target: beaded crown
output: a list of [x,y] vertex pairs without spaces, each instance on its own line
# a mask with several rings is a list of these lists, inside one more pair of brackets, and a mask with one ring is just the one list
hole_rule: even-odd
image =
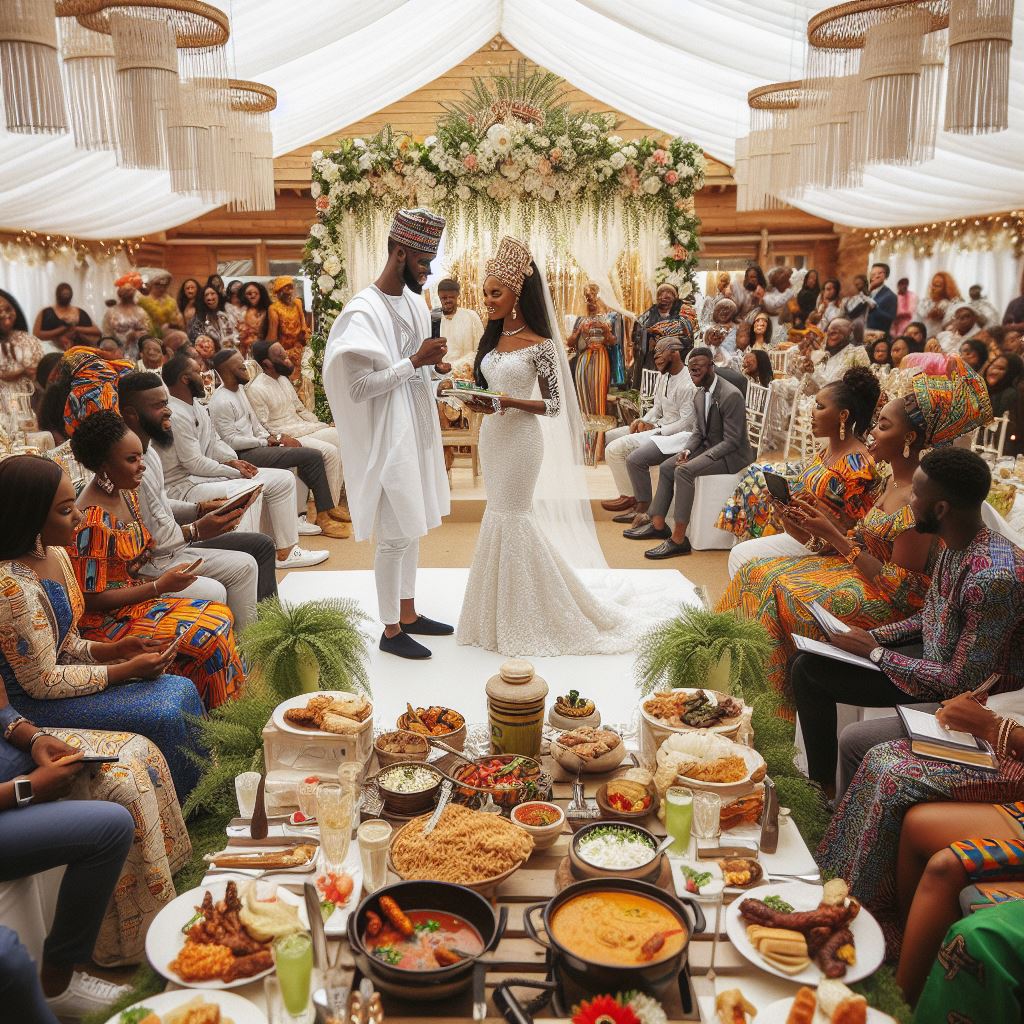
[[531,253],[524,243],[507,235],[502,238],[495,256],[486,262],[485,269],[486,275],[495,277],[518,295],[521,293],[525,277],[533,274]]

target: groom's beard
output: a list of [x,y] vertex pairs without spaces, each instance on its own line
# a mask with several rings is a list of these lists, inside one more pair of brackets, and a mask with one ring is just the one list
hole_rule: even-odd
[[411,271],[408,264],[405,264],[403,268],[403,279],[406,286],[416,294],[421,294],[423,287],[416,276]]

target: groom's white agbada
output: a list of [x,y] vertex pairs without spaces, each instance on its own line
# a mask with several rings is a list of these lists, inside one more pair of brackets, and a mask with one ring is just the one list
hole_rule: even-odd
[[451,510],[435,397],[434,365],[445,370],[445,338],[430,339],[430,314],[420,294],[443,232],[444,220],[425,209],[399,210],[390,230],[388,262],[377,282],[353,296],[332,326],[323,363],[323,383],[339,433],[345,482],[356,541],[376,537],[375,575],[381,621],[386,625],[380,649],[408,658],[428,658],[431,652],[408,634],[448,635],[453,628],[416,614],[414,602],[419,540]]

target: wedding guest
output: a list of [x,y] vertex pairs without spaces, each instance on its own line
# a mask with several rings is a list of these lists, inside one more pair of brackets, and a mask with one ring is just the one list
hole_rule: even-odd
[[872,304],[867,316],[865,325],[867,330],[879,330],[889,334],[898,311],[897,295],[885,284],[891,270],[886,263],[874,263],[870,269],[869,284],[869,295]]
[[667,335],[666,327],[672,326],[674,335],[685,336],[687,327],[692,346],[692,324],[687,318],[683,326],[682,305],[677,289],[671,284],[664,281],[657,289],[655,303],[636,319],[632,330],[630,350],[632,361],[632,388],[639,391],[643,369],[655,369],[655,350],[658,339]]
[[960,346],[959,354],[966,364],[978,373],[982,373],[985,366],[989,360],[989,350],[987,345],[976,337],[965,340]]
[[183,280],[179,288],[177,296],[177,305],[182,317],[183,330],[188,331],[201,305],[201,287],[198,280],[190,277]]
[[208,284],[201,291],[196,312],[188,330],[189,339],[199,348],[198,339],[204,336],[212,340],[216,352],[225,347],[233,347],[236,340],[230,317],[224,312],[224,296],[214,287]]
[[801,349],[802,357],[798,364],[798,370],[806,376],[802,383],[804,392],[813,393],[821,388],[840,379],[848,370],[858,367],[867,367],[870,362],[867,352],[862,346],[855,344],[853,324],[846,319],[836,318],[830,324],[826,332],[824,349],[817,351]]
[[891,336],[896,337],[905,333],[906,327],[913,321],[917,311],[918,299],[917,295],[909,289],[909,279],[901,277],[897,283],[897,307],[896,316],[890,329]]
[[244,286],[242,294],[245,305],[245,310],[238,334],[239,341],[238,348],[247,356],[254,342],[266,339],[268,312],[270,305],[270,299],[266,288],[260,282],[249,282]]
[[447,360],[457,374],[461,371],[471,373],[477,348],[483,333],[483,324],[475,310],[460,305],[460,286],[458,281],[447,277],[437,285],[439,308],[432,312],[432,317],[440,322],[440,336],[445,338],[448,345]]
[[[303,405],[290,380],[294,368],[280,343],[256,342],[250,355],[262,370],[246,387],[246,395],[253,410],[264,429],[272,434],[283,434],[297,439],[302,446],[315,449],[322,454],[332,493],[341,494],[343,483],[339,433],[336,428],[325,424]],[[351,522],[343,501],[339,500],[338,507],[329,510],[329,515],[341,522]]]
[[810,268],[806,273],[800,288],[796,296],[796,303],[799,311],[802,315],[805,322],[816,309],[821,291],[818,271]]
[[948,324],[954,304],[962,301],[958,286],[952,276],[946,272],[938,272],[933,277],[930,284],[928,296],[919,302],[917,313],[926,326],[926,338],[935,336]]
[[729,272],[723,271],[716,275],[714,291],[709,292],[702,305],[699,321],[701,326],[705,326],[712,321],[714,308],[718,300],[723,298],[728,299],[736,305]]
[[749,349],[743,354],[742,365],[742,373],[753,381],[763,387],[768,387],[774,378],[774,374],[770,357],[767,351],[756,349]]
[[1006,329],[1003,334],[1003,338],[1000,344],[1000,350],[1002,354],[1021,354],[1024,350],[1024,343],[1022,343],[1022,332],[1018,330]]
[[617,499],[601,503],[604,509],[619,513],[613,521],[632,523],[637,514],[646,512],[652,499],[651,468],[662,463],[667,455],[681,450],[680,445],[696,426],[696,416],[693,403],[694,385],[683,364],[684,345],[679,338],[668,337],[658,342],[655,354],[656,365],[666,384],[655,393],[654,406],[628,426],[609,431],[606,435],[605,458],[620,493]]
[[790,664],[789,676],[801,722],[814,724],[804,730],[809,777],[833,793],[837,758],[836,703],[875,707],[945,699],[975,688],[992,673],[999,673],[997,693],[1024,686],[1024,552],[983,525],[981,506],[991,485],[991,473],[981,456],[960,447],[937,448],[922,458],[911,482],[910,505],[917,531],[938,536],[945,546],[935,566],[922,610],[908,618],[867,631],[856,627],[828,639],[841,649],[870,659],[878,667],[877,671],[801,652]]
[[182,314],[174,298],[168,292],[172,276],[165,270],[158,270],[148,279],[148,293],[139,295],[137,301],[149,317],[154,333],[158,335],[166,335],[167,331],[172,328],[183,330],[185,326]]
[[1016,456],[1024,451],[1024,362],[1019,355],[1002,355],[991,361],[985,371],[985,381],[990,395],[995,416],[1009,415],[1009,425],[1004,454]]
[[[947,311],[947,328],[936,335],[934,341],[938,349],[948,355],[958,354],[963,341],[977,335],[981,329],[982,325],[977,312],[970,304],[960,301],[953,304]],[[933,343],[929,342],[929,347],[933,347]]]
[[788,303],[796,294],[796,289],[791,284],[794,269],[783,266],[778,266],[771,269],[767,274],[768,288],[764,293],[761,303],[761,307],[771,318],[772,330],[778,332],[781,317]]
[[137,370],[159,372],[164,363],[164,349],[159,339],[149,336],[143,338],[139,345],[140,357],[137,361]]
[[785,512],[821,553],[748,560],[740,567],[718,606],[718,611],[740,610],[746,618],[757,619],[772,637],[774,646],[768,668],[768,678],[775,691],[784,693],[787,661],[796,651],[792,636],[818,637],[820,631],[808,607],[812,600],[850,624],[867,629],[906,617],[922,606],[937,548],[933,536],[918,533],[908,499],[910,483],[924,449],[950,442],[973,430],[989,416],[982,380],[962,367],[956,378],[914,376],[910,393],[887,402],[873,426],[868,451],[873,460],[889,464],[892,472],[870,509],[847,532],[823,502],[810,494],[797,495]]
[[1020,288],[1021,293],[1008,304],[1004,313],[1002,320],[1002,325],[1009,328],[1019,331],[1024,330],[1024,273],[1022,273]]
[[610,310],[601,299],[598,285],[591,280],[583,289],[587,315],[577,318],[566,343],[570,350],[576,353],[574,372],[576,389],[584,415],[605,416],[607,409],[607,398],[610,385],[624,383],[624,359],[622,349],[622,318],[617,312]]
[[881,337],[869,342],[865,346],[869,356],[870,364],[871,368],[880,367],[891,368],[893,364],[891,356],[891,348],[889,340],[885,337]]
[[773,329],[772,320],[766,312],[759,311],[754,316],[750,326],[750,347],[756,349],[762,349],[766,350],[772,347]]
[[72,305],[73,292],[70,284],[62,283],[57,285],[54,305],[45,307],[37,315],[32,333],[43,342],[53,344],[57,350],[64,350],[77,344],[88,344],[96,342],[100,336],[100,330],[93,323],[88,313],[80,308]]
[[221,349],[213,338],[205,334],[199,334],[196,338],[193,346],[187,352],[200,364],[200,368],[203,373],[211,373],[214,369],[214,358]]
[[165,363],[190,344],[187,334],[183,331],[175,328],[167,331],[164,335],[162,343]]
[[928,339],[928,328],[922,321],[913,321],[907,327],[904,334],[921,347],[915,351],[923,351]]
[[832,320],[841,315],[841,302],[840,298],[841,284],[837,278],[831,278],[824,281],[813,315],[808,315],[809,320],[816,323],[824,332]]
[[851,286],[844,296],[842,304],[842,317],[852,324],[857,323],[863,325],[871,308],[867,276],[861,275],[855,275],[852,280]]
[[88,639],[110,641],[127,637],[152,637],[166,644],[177,640],[174,665],[193,681],[206,708],[213,708],[238,695],[244,682],[244,670],[235,646],[232,615],[225,605],[201,600],[168,596],[185,590],[196,582],[196,575],[184,571],[189,563],[181,562],[156,578],[140,581],[139,570],[153,545],[152,536],[142,522],[137,491],[146,470],[141,442],[116,412],[95,412],[78,423],[70,438],[76,460],[96,475],[79,496],[83,512],[70,549],[75,576],[85,596],[85,614],[81,620],[81,633]]
[[139,273],[131,272],[117,279],[114,283],[117,294],[117,302],[108,308],[102,320],[102,334],[115,337],[121,344],[127,358],[135,360],[139,358],[139,346],[141,341],[152,329],[148,316],[136,301],[137,293],[142,284]]
[[19,305],[12,295],[0,289],[0,398],[8,398],[31,387],[37,366],[44,354],[42,346],[38,338],[28,332],[27,322]]
[[[223,310],[230,324],[230,335],[234,340],[235,347],[240,347],[239,333],[245,318],[246,307],[243,296],[243,282],[234,279],[227,287],[225,293],[225,301]],[[243,350],[243,356],[248,357],[248,350]]]
[[764,470],[783,471],[793,495],[804,493],[813,496],[847,531],[863,518],[876,499],[881,477],[864,440],[871,423],[880,393],[879,381],[868,368],[855,367],[816,393],[812,415],[812,434],[827,441],[808,465],[789,473],[786,466],[752,465],[742,477],[732,498],[725,504],[716,525],[741,537],[752,537],[731,548],[728,565],[731,580],[745,563],[755,559],[805,556],[817,549],[817,543],[795,522],[783,515],[784,508],[774,502],[765,484]]
[[984,325],[999,324],[1000,320],[999,313],[993,304],[983,296],[983,287],[979,284],[974,284],[968,288],[968,295],[970,304],[975,310],[978,315],[979,322]]
[[747,319],[751,313],[762,308],[763,299],[768,287],[763,271],[758,264],[750,264],[744,274],[741,291],[737,301],[738,316]]
[[297,439],[286,434],[268,432],[259,421],[242,386],[249,383],[249,375],[240,352],[233,349],[223,349],[214,357],[214,365],[223,383],[210,398],[209,407],[215,429],[222,440],[246,461],[255,466],[282,469],[295,469],[305,489],[312,491],[316,508],[316,522],[324,536],[340,540],[351,536],[351,528],[341,518],[340,510],[333,517],[329,513],[337,508],[337,492],[333,491],[327,475],[323,453],[317,448],[303,447]]
[[96,349],[115,361],[123,359],[125,354],[121,345],[117,339],[113,337],[105,337],[100,339]]
[[161,373],[170,394],[172,444],[158,451],[163,465],[167,495],[178,500],[197,501],[213,500],[226,492],[229,497],[262,484],[262,493],[251,504],[254,516],[266,502],[277,553],[277,569],[306,567],[325,561],[329,553],[324,550],[305,550],[296,543],[299,535],[319,535],[321,529],[297,517],[295,476],[288,470],[258,467],[237,457],[237,453],[220,439],[214,428],[210,411],[198,401],[205,393],[197,362],[186,354],[180,353],[165,364]]
[[266,339],[271,342],[280,342],[294,367],[293,380],[297,380],[301,375],[301,364],[304,351],[308,342],[309,332],[301,299],[296,296],[294,280],[291,276],[286,275],[275,278],[272,282],[270,289],[274,296],[268,311]]
[[190,679],[168,673],[174,658],[167,653],[168,640],[142,636],[121,636],[112,641],[86,641],[78,629],[84,614],[83,597],[64,547],[72,543],[81,518],[71,482],[56,463],[39,456],[13,456],[0,463],[0,480],[6,488],[16,488],[21,500],[0,513],[5,543],[0,546],[4,600],[0,604],[0,673],[7,698],[20,714],[43,726],[63,725],[102,730],[126,730],[150,738],[166,756],[177,791],[184,800],[197,781],[198,771],[182,751],[199,748],[199,733],[187,715],[201,716],[204,708]]
[[893,368],[899,368],[906,356],[912,353],[922,353],[924,350],[923,344],[919,342],[909,335],[904,334],[898,337],[893,340],[890,347],[890,357]]
[[[728,364],[730,357],[736,353],[736,318],[737,308],[735,303],[732,299],[725,297],[717,299],[712,309],[710,322],[705,326],[703,334],[703,343],[707,347],[720,350],[724,356],[724,362]],[[710,333],[715,327],[719,329],[716,333],[720,340],[716,341]]]
[[225,296],[225,284],[222,276],[218,273],[213,273],[208,276],[205,287],[213,287],[221,296]]
[[[650,519],[624,532],[629,539],[662,538],[662,544],[644,553],[646,558],[659,559],[689,554],[693,548],[686,536],[694,501],[696,480],[701,476],[735,473],[753,460],[753,452],[748,440],[744,399],[740,390],[716,373],[711,351],[706,348],[693,349],[688,361],[688,372],[697,391],[694,400],[696,425],[677,455],[671,455],[661,463],[658,491],[650,507]],[[666,514],[674,500],[674,523],[671,531],[666,524]]]

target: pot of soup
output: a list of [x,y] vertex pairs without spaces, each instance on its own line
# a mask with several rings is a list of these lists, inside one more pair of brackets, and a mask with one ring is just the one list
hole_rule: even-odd
[[[550,951],[556,974],[577,984],[590,993],[639,989],[656,996],[676,978],[686,961],[688,945],[693,932],[703,931],[707,924],[699,905],[645,882],[627,879],[592,879],[572,884],[548,902],[529,906],[524,913],[524,925],[529,937]],[[541,914],[544,934],[540,935],[534,916]]]
[[366,897],[348,919],[348,939],[359,968],[382,991],[399,998],[418,1000],[442,1000],[471,986],[476,959],[498,946],[508,915],[504,907],[499,914],[486,899],[471,889],[450,883],[431,881],[405,881],[384,888]]

